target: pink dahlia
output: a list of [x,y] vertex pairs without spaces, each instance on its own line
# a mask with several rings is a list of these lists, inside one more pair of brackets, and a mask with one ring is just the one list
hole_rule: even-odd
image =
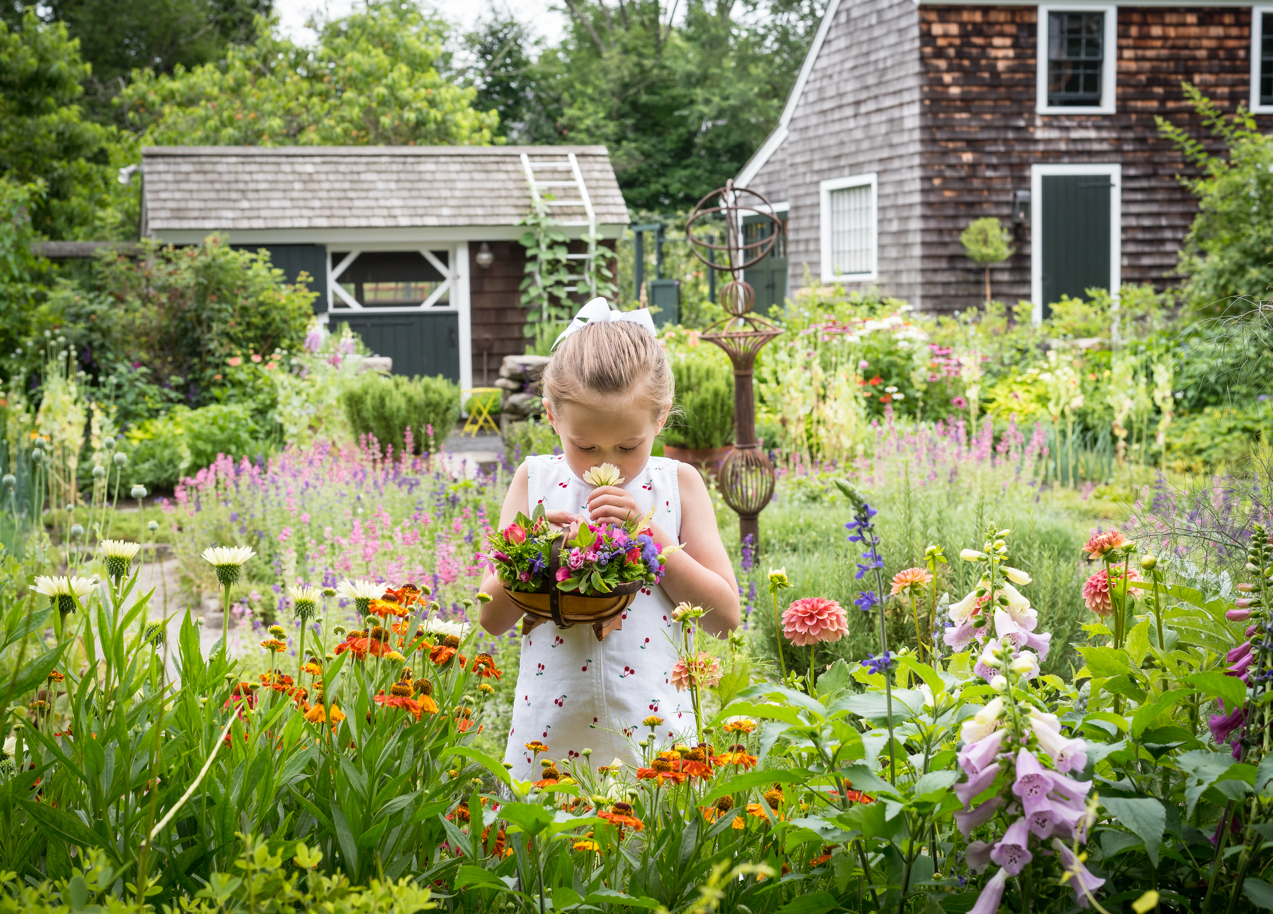
[[[1112,610],[1110,594],[1110,581],[1106,571],[1102,569],[1091,576],[1083,586],[1082,592],[1085,603],[1090,610],[1101,616],[1109,615]],[[1114,584],[1115,588],[1121,588],[1122,569],[1115,569]],[[1128,581],[1141,580],[1140,574],[1133,569],[1128,569]]]
[[797,646],[808,646],[819,642],[836,641],[848,634],[846,613],[837,601],[819,597],[813,597],[795,600],[783,614],[782,619],[785,636]]
[[933,576],[923,568],[913,567],[901,571],[894,575],[890,591],[890,595],[899,595],[913,587],[926,585],[932,582]]
[[683,691],[692,686],[699,688],[712,688],[719,684],[724,673],[718,658],[706,652],[700,652],[690,659],[678,658],[670,674],[671,681],[678,691]]
[[1087,552],[1090,560],[1098,560],[1102,558],[1109,552],[1127,544],[1126,538],[1117,530],[1094,533],[1086,544],[1082,547],[1082,551]]

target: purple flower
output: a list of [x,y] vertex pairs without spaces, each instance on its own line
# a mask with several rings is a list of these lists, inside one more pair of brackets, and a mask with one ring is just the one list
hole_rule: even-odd
[[868,612],[880,602],[874,591],[867,590],[861,593],[853,602],[864,612]]
[[[1245,707],[1237,706],[1227,714],[1209,716],[1208,724],[1214,741],[1219,745],[1229,741],[1234,731],[1244,726],[1246,720]],[[1221,709],[1224,710],[1224,702],[1220,701]]]
[[1016,764],[1016,778],[1012,791],[1024,800],[1033,797],[1045,797],[1053,786],[1052,776],[1042,766],[1034,755],[1023,747],[1018,752]]
[[984,768],[964,782],[957,784],[954,789],[956,794],[965,808],[969,808],[973,800],[988,788],[992,784],[1000,769],[997,763]]
[[861,661],[861,665],[868,668],[869,672],[874,674],[886,672],[891,666],[893,662],[891,652],[886,651],[878,656],[870,654],[866,660]]
[[969,914],[997,914],[1008,874],[1005,869],[999,869],[996,873],[986,884]]
[[1236,663],[1252,653],[1252,642],[1246,641],[1230,650],[1226,655],[1226,662],[1231,663]]
[[1032,796],[1026,798],[1023,803],[1026,821],[1030,831],[1038,838],[1043,839],[1050,837],[1063,817],[1055,804],[1046,796],[1038,797]]
[[965,856],[966,863],[974,872],[981,873],[987,869],[990,863],[990,852],[993,846],[989,842],[979,841],[969,843]]
[[1023,867],[1031,861],[1033,856],[1028,848],[1029,832],[1026,818],[1018,818],[1009,827],[1001,840],[994,845],[990,855],[992,861],[999,865],[1012,876],[1018,875]]
[[1004,804],[1003,798],[996,796],[970,811],[959,811],[955,813],[956,824],[960,832],[966,837],[977,827],[989,821]]
[[1088,895],[1093,894],[1105,883],[1104,879],[1095,876],[1089,871],[1068,846],[1058,839],[1054,839],[1052,845],[1061,859],[1062,865],[1066,871],[1072,874],[1067,882],[1075,892],[1075,900],[1080,907],[1087,908],[1089,903]]
[[1030,723],[1039,745],[1052,759],[1058,771],[1064,773],[1085,768],[1087,762],[1085,741],[1081,739],[1069,739],[1061,734],[1059,722],[1054,715],[1044,715],[1032,709]]
[[958,753],[958,763],[969,776],[975,775],[995,760],[1007,731],[1003,729],[999,729],[973,743],[965,745]]
[[943,634],[943,641],[950,647],[958,651],[963,649],[976,637],[978,630],[972,618],[963,621],[957,626],[947,628]]

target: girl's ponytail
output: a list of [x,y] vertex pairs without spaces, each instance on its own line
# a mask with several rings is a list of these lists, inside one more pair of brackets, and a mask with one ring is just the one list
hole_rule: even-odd
[[543,396],[555,409],[563,402],[585,402],[593,398],[626,394],[644,398],[653,413],[662,414],[673,405],[675,380],[662,345],[644,326],[627,321],[599,321],[585,325],[562,339],[546,368],[541,381]]

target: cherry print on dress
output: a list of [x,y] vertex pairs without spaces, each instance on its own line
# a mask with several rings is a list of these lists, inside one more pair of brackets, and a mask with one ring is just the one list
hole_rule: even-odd
[[545,665],[542,663],[538,663],[537,666],[536,676],[542,676],[545,671]]
[[560,708],[564,707],[564,702],[567,696],[566,694],[562,694],[562,695],[554,700],[555,705]]
[[635,669],[625,665],[623,671],[620,675],[620,678],[623,679],[636,673]]

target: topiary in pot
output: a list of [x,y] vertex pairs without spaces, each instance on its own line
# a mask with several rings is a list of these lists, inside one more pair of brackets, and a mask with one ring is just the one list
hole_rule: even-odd
[[368,373],[361,376],[342,392],[341,399],[347,418],[356,437],[373,436],[383,449],[392,446],[395,454],[401,454],[405,447],[405,431],[410,427],[413,453],[419,454],[426,450],[437,451],[454,428],[460,412],[460,392],[458,386],[441,376],[407,378],[403,376]]
[[733,371],[722,353],[704,348],[702,352],[682,353],[671,356],[670,362],[675,378],[675,411],[661,434],[667,456],[701,465],[718,464],[725,454],[720,451],[728,448],[734,440],[734,394]]

